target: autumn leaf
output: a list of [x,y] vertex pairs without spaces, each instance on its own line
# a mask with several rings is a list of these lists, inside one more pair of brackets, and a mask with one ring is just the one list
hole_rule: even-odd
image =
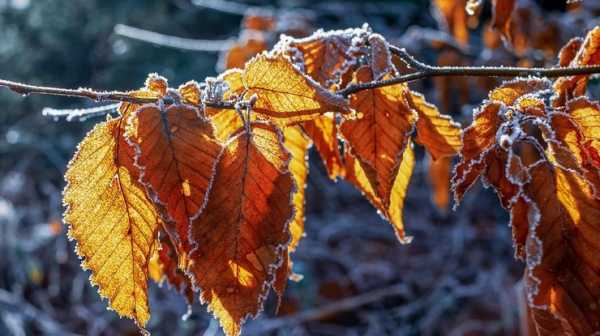
[[252,111],[261,114],[278,123],[284,125],[309,120],[327,112],[348,112],[347,102],[341,96],[337,96],[329,92],[295,68],[286,57],[281,55],[273,56],[263,53],[248,62],[242,76],[242,80],[245,89],[244,98],[249,101],[255,95],[257,100],[253,103]]
[[549,88],[550,84],[547,80],[533,79],[517,79],[503,84],[489,93],[489,101],[478,110],[474,112],[472,124],[463,130],[462,141],[463,145],[460,154],[460,160],[455,166],[452,181],[452,188],[454,195],[455,207],[457,207],[464,195],[476,181],[486,166],[486,156],[494,153],[490,151],[498,146],[496,135],[500,126],[505,120],[505,113],[509,107],[518,102],[519,98],[540,90]]
[[339,146],[340,146],[338,136],[338,127],[334,115],[329,114],[325,114],[302,124],[302,128],[314,144],[328,173],[329,178],[334,181],[339,177],[344,177],[344,167]]
[[284,146],[290,153],[289,171],[292,175],[296,189],[293,195],[294,215],[292,220],[289,224],[289,231],[291,239],[287,248],[282,253],[283,262],[277,272],[273,287],[278,295],[280,302],[283,295],[291,269],[292,264],[291,253],[295,252],[298,245],[304,234],[305,206],[305,191],[308,174],[308,150],[312,144],[310,140],[302,131],[300,127],[297,126],[293,127],[286,127],[284,130]]
[[[318,32],[308,37],[301,39],[295,39],[287,42],[287,52],[293,61],[302,64],[305,73],[311,78],[324,87],[328,89],[335,85],[340,83],[341,76],[350,65],[353,58],[348,52],[352,44],[353,33],[350,31],[342,32],[327,32],[329,33]],[[300,59],[296,59],[297,55],[301,55]]]
[[[568,100],[576,97],[585,95],[589,75],[575,75],[577,76],[563,77],[556,80],[554,84],[554,89],[556,94],[553,98],[553,106],[564,106]],[[569,64],[569,67],[600,65],[600,26],[597,26],[589,32],[574,57]],[[569,58],[565,55],[567,51],[565,51],[564,58]],[[572,42],[576,45],[577,42]],[[567,52],[572,53],[572,51]]]
[[449,116],[440,114],[439,110],[433,105],[429,104],[421,94],[414,92],[405,92],[406,99],[410,107],[417,112],[418,118],[416,124],[416,142],[424,146],[435,160],[442,157],[454,156],[461,147],[461,130],[460,125],[454,122]]
[[167,232],[174,240],[182,263],[186,262],[186,256],[190,249],[189,232],[190,218],[197,216],[204,204],[211,179],[214,173],[213,168],[214,163],[221,150],[221,146],[214,137],[213,128],[209,121],[200,115],[196,108],[186,105],[173,105],[166,107],[159,105],[145,105],[134,113],[130,119],[126,136],[136,149],[137,155],[136,162],[142,169],[141,179],[156,202],[164,207]]
[[201,290],[201,299],[217,317],[227,335],[238,335],[243,321],[261,311],[263,302],[281,260],[281,255],[290,240],[288,224],[293,218],[293,205],[294,179],[288,168],[289,154],[283,146],[281,133],[273,125],[257,122],[248,125],[250,133],[244,128],[227,142],[215,165],[215,173],[205,209],[192,223],[191,234],[196,247],[192,252],[188,272],[193,275],[196,284]]
[[414,167],[415,163],[414,153],[412,147],[412,143],[409,139],[402,154],[401,160],[398,169],[391,182],[390,193],[387,198],[383,198],[378,193],[378,187],[376,177],[377,173],[372,167],[367,164],[363,163],[348,151],[345,154],[345,160],[347,169],[347,173],[345,179],[351,183],[364,194],[371,203],[392,225],[398,239],[402,243],[410,243],[413,237],[405,235],[403,215],[404,202]]
[[[528,225],[536,229],[531,231],[527,241],[537,242],[537,249],[529,249],[527,283],[529,287],[530,303],[538,307],[545,307],[561,324],[563,334],[584,335],[591,335],[600,328],[600,316],[597,311],[598,301],[600,294],[600,275],[595,271],[599,265],[597,258],[599,248],[594,237],[598,236],[600,229],[597,219],[600,215],[600,202],[593,198],[591,189],[588,183],[576,174],[548,164],[540,164],[533,167],[530,174],[532,180],[524,186],[524,192],[531,200],[529,219],[533,219]],[[539,308],[532,311],[534,320],[539,324],[543,323],[543,312]]]
[[433,3],[434,16],[442,28],[452,35],[461,46],[466,46],[469,41],[469,33],[467,23],[466,0],[434,0]]
[[244,34],[240,40],[232,44],[231,46],[223,56],[223,68],[227,69],[238,68],[243,69],[247,61],[259,53],[267,49],[268,46],[264,34],[260,32],[249,31]]
[[502,34],[504,38],[509,39],[510,37],[509,33],[511,16],[514,9],[516,0],[492,0],[493,10],[492,27],[497,30]]
[[165,282],[183,296],[188,304],[193,304],[194,300],[194,292],[192,284],[189,278],[178,266],[178,258],[175,247],[172,244],[169,237],[164,234],[166,233],[161,231],[158,236],[158,247],[154,252],[149,262],[149,275],[157,284],[161,285]]
[[450,199],[450,182],[452,162],[452,157],[446,157],[436,160],[429,159],[429,167],[428,171],[429,175],[429,181],[431,185],[433,194],[432,195],[432,201],[439,210],[445,213],[447,211]]
[[82,267],[91,271],[90,283],[98,286],[100,295],[108,299],[110,307],[120,315],[133,319],[142,328],[150,318],[147,289],[148,273],[148,261],[152,253],[156,233],[159,226],[159,219],[152,203],[147,197],[143,187],[137,181],[135,168],[133,164],[133,151],[122,136],[124,120],[119,118],[97,124],[81,143],[65,174],[67,185],[64,192],[64,203],[67,207],[64,217],[65,222],[69,224],[69,237],[77,241],[76,253],[83,258]]

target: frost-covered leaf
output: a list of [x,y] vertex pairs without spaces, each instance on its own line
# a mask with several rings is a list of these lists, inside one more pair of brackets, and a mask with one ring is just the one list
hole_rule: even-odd
[[345,158],[347,173],[345,179],[351,183],[364,194],[371,203],[379,212],[383,216],[391,223],[398,239],[402,243],[410,243],[412,237],[406,235],[404,227],[403,210],[407,191],[415,164],[414,154],[410,138],[403,151],[399,165],[388,187],[390,193],[386,195],[382,195],[377,192],[380,190],[377,179],[377,172],[369,165],[361,161],[348,151],[345,154]]
[[262,54],[249,61],[242,75],[242,80],[245,90],[244,99],[249,100],[256,95],[256,99],[251,112],[261,114],[280,124],[285,125],[309,120],[327,112],[348,112],[347,104],[344,99],[329,92],[295,68],[284,55],[270,56],[266,54]]
[[137,153],[136,164],[141,167],[141,178],[154,200],[164,208],[165,222],[168,233],[175,241],[176,247],[182,263],[186,261],[185,257],[190,250],[189,229],[191,217],[197,216],[204,204],[212,176],[214,163],[222,148],[213,135],[213,128],[210,122],[200,115],[196,108],[186,105],[173,105],[166,107],[160,105],[146,105],[136,111],[130,118],[126,136],[135,147]]
[[219,320],[227,335],[239,335],[241,327],[246,318],[258,314],[281,261],[282,253],[290,239],[288,224],[293,218],[293,204],[294,178],[288,170],[289,153],[283,148],[281,132],[269,124],[255,122],[249,124],[250,133],[244,128],[227,142],[215,165],[215,173],[205,209],[192,223],[191,236],[196,245],[192,253],[188,272],[193,275],[195,283],[201,290],[201,299]]
[[143,187],[137,181],[137,171],[133,164],[134,156],[133,151],[123,137],[123,118],[118,118],[97,124],[81,143],[65,174],[67,185],[64,192],[64,203],[67,207],[64,217],[65,222],[69,224],[69,237],[77,241],[77,254],[83,258],[82,267],[91,270],[92,274],[90,280],[93,285],[97,285],[100,295],[108,299],[110,307],[120,315],[133,319],[142,328],[150,318],[147,289],[148,273],[148,261],[153,251],[155,236],[159,226],[159,219],[152,202],[147,198]]

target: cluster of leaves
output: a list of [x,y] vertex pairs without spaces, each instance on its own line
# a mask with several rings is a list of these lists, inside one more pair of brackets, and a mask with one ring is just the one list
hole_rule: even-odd
[[[83,259],[82,266],[92,272],[91,280],[118,314],[131,318],[142,328],[150,318],[147,290],[148,281],[167,282],[192,304],[197,294],[219,320],[227,335],[238,335],[245,319],[258,315],[271,288],[281,297],[289,277],[293,278],[291,257],[303,235],[304,191],[308,170],[307,152],[314,144],[332,180],[343,179],[353,184],[392,225],[401,243],[411,242],[403,227],[402,207],[415,163],[413,142],[423,145],[442,171],[449,171],[452,156],[461,155],[451,180],[457,204],[479,176],[498,193],[502,206],[510,212],[517,257],[527,261],[526,289],[532,320],[539,335],[561,330],[567,334],[588,334],[600,329],[598,263],[595,257],[600,200],[596,191],[600,186],[600,105],[585,98],[586,76],[565,77],[553,82],[537,78],[516,79],[493,90],[465,131],[404,83],[364,89],[345,97],[337,93],[350,86],[390,79],[411,70],[410,64],[391,52],[387,40],[366,28],[316,33],[303,39],[283,36],[272,50],[255,56],[243,46],[231,48],[226,67],[235,67],[216,78],[207,78],[204,83],[189,82],[176,89],[169,88],[166,79],[151,74],[144,88],[130,92],[131,97],[156,99],[156,104],[121,103],[118,117],[100,123],[83,139],[66,173],[65,205],[70,237],[77,240],[77,252]],[[561,67],[600,64],[600,28],[596,28],[584,39],[574,39],[560,52]],[[246,23],[247,29],[273,31],[274,22],[258,19]],[[443,193],[437,203],[446,204]]]
[[[394,77],[397,73],[387,43],[381,36],[363,28],[317,34],[304,39],[284,38],[273,51],[261,54],[248,62],[243,70],[231,70],[202,84],[190,82],[175,90],[168,88],[166,80],[155,75],[149,77],[145,88],[130,93],[135,97],[158,98],[158,103],[142,105],[123,103],[119,108],[120,116],[97,125],[82,142],[68,169],[64,201],[67,207],[65,221],[70,224],[70,236],[78,241],[77,252],[84,258],[83,267],[93,270],[91,280],[119,314],[132,318],[142,327],[149,318],[147,292],[148,276],[160,282],[163,276],[192,302],[194,290],[201,289],[200,298],[219,319],[227,334],[238,335],[242,321],[261,310],[263,301],[271,287],[281,296],[291,271],[290,253],[294,251],[303,233],[304,191],[308,170],[306,157],[308,148],[314,143],[332,179],[345,178],[359,188],[395,229],[400,240],[406,243],[401,209],[414,164],[412,140],[416,128],[415,141],[424,145],[435,158],[455,155],[460,147],[460,128],[403,83],[359,92],[346,99],[334,92],[349,85]],[[225,101],[236,108],[220,108]],[[340,152],[340,137],[345,145]]]

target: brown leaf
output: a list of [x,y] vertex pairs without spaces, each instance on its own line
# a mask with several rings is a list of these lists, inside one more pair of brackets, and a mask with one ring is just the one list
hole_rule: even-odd
[[405,92],[406,98],[411,108],[417,112],[418,118],[416,125],[417,136],[416,139],[417,143],[424,145],[434,160],[442,157],[455,156],[461,146],[461,129],[460,125],[454,122],[450,116],[442,115],[434,105],[429,104],[421,94],[414,92]]
[[302,58],[297,61],[304,65],[304,70],[307,75],[326,88],[329,88],[334,85],[339,83],[344,70],[349,66],[349,61],[353,58],[349,55],[348,51],[352,44],[352,36],[347,34],[325,33],[317,33],[303,39],[294,40],[290,41],[288,52],[292,58],[298,51]]
[[390,192],[388,195],[380,195],[377,191],[381,189],[377,183],[377,173],[372,167],[367,164],[363,163],[348,151],[345,154],[345,159],[347,170],[346,180],[351,183],[364,194],[371,203],[392,225],[398,239],[402,243],[410,243],[413,237],[405,235],[403,215],[404,202],[414,167],[415,161],[412,143],[409,139],[402,154],[401,160],[396,172],[392,177]]
[[247,317],[255,316],[262,308],[263,301],[274,278],[276,270],[281,262],[281,255],[289,240],[288,223],[292,220],[293,212],[292,200],[294,185],[292,174],[288,170],[289,155],[282,145],[282,135],[274,126],[256,122],[250,124],[251,134],[244,129],[228,141],[215,166],[215,173],[205,209],[192,223],[191,234],[196,245],[192,253],[188,272],[194,276],[196,285],[201,288],[201,301],[205,302],[218,319],[227,335],[239,335],[242,324]]
[[429,167],[428,171],[429,175],[429,181],[433,190],[432,199],[433,202],[439,210],[445,213],[448,209],[450,192],[450,183],[452,159],[451,157],[446,157],[436,160],[429,159]]
[[209,121],[200,116],[197,109],[186,105],[173,105],[166,108],[156,105],[146,105],[136,111],[130,119],[126,136],[135,147],[138,155],[136,162],[142,169],[141,181],[145,183],[150,194],[165,210],[165,221],[167,232],[174,240],[181,262],[185,263],[186,257],[190,250],[189,230],[190,218],[198,215],[204,205],[211,178],[214,174],[213,165],[222,148],[213,136],[213,128]]
[[505,38],[509,38],[509,31],[510,27],[509,25],[511,18],[513,10],[514,10],[516,1],[514,0],[492,0],[493,8],[493,13],[492,24],[493,28],[497,30],[503,34]]
[[339,145],[338,133],[338,129],[334,115],[326,114],[301,124],[304,131],[313,142],[321,158],[328,173],[330,179],[335,181],[339,177],[344,177],[344,165],[342,161]]
[[[553,106],[564,106],[569,99],[580,96],[585,95],[589,75],[577,75],[575,76],[557,78],[554,84],[554,89],[556,93],[555,97],[553,97]],[[595,65],[600,65],[600,26],[597,26],[588,33],[581,46],[574,57],[568,66],[573,67]]]
[[434,0],[433,3],[435,5],[434,10],[435,10],[434,15],[440,26],[446,31],[452,35],[461,46],[466,46],[469,41],[469,33],[467,23],[466,0]]
[[189,305],[193,304],[195,295],[191,281],[186,275],[178,266],[178,258],[175,247],[174,247],[169,239],[162,230],[159,234],[159,248],[155,250],[149,264],[150,274],[154,281],[161,285],[166,281],[170,287],[175,289],[179,293],[183,295]]

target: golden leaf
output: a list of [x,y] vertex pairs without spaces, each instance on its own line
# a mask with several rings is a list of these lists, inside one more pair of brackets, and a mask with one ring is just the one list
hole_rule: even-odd
[[166,108],[155,105],[145,105],[134,113],[129,122],[126,136],[135,147],[138,154],[136,162],[142,169],[141,181],[145,183],[150,193],[161,206],[165,208],[165,222],[168,234],[173,238],[182,263],[185,263],[186,256],[190,249],[189,232],[190,218],[198,215],[203,206],[213,173],[213,165],[222,148],[213,135],[213,128],[209,121],[198,115],[198,109],[185,105],[172,105]]
[[191,233],[197,247],[191,254],[191,260],[188,271],[195,279],[195,284],[201,288],[201,301],[205,302],[218,319],[227,335],[239,335],[242,324],[247,317],[255,316],[260,311],[276,269],[280,265],[282,254],[289,240],[288,223],[292,220],[293,210],[292,198],[294,189],[294,180],[288,169],[289,154],[282,145],[282,135],[275,127],[264,123],[254,122],[249,125],[250,133],[243,129],[228,141],[215,166],[215,173],[205,209],[192,223]]
[[347,172],[346,179],[364,194],[371,203],[392,225],[398,239],[402,243],[410,243],[412,237],[406,236],[404,228],[403,212],[404,202],[414,167],[415,161],[412,143],[409,139],[402,154],[400,163],[395,174],[392,177],[390,191],[389,195],[382,195],[378,194],[379,187],[376,178],[377,172],[370,166],[360,161],[352,154],[349,151],[345,153],[345,159]]
[[133,163],[133,152],[123,138],[123,119],[119,118],[97,124],[81,143],[65,174],[67,185],[64,192],[64,203],[67,207],[64,218],[65,222],[69,224],[69,237],[77,241],[77,254],[83,258],[82,267],[93,271],[90,280],[93,285],[98,285],[100,296],[108,298],[110,307],[120,315],[133,319],[140,327],[144,326],[149,318],[147,286],[148,276],[148,261],[152,252],[159,221],[152,203],[146,196],[144,189],[137,181]]
[[344,177],[344,165],[342,161],[339,145],[338,134],[338,128],[336,123],[335,116],[329,114],[325,114],[302,124],[302,128],[313,142],[321,158],[328,173],[330,179],[335,181],[339,177]]
[[448,209],[450,198],[450,182],[452,159],[451,157],[445,157],[437,160],[429,159],[429,179],[433,193],[432,198],[433,202],[439,210],[445,213]]
[[442,28],[452,35],[461,46],[466,46],[469,41],[469,33],[467,25],[466,0],[435,0],[433,1],[435,13],[435,17],[441,27]]
[[248,62],[242,76],[242,80],[246,90],[244,96],[245,100],[250,100],[253,96],[257,97],[252,109],[253,112],[266,116],[279,124],[285,125],[313,119],[317,116],[329,112],[348,112],[346,100],[329,92],[307,77],[294,67],[286,57],[281,55],[275,56],[270,56],[266,54],[261,54]]
[[416,123],[416,129],[417,133],[416,142],[425,146],[428,151],[434,160],[443,157],[454,156],[461,147],[461,130],[460,125],[452,121],[451,117],[441,114],[435,106],[428,103],[425,99],[423,95],[413,92],[405,93],[409,105],[418,113],[418,119]]
[[[567,101],[575,97],[581,96],[585,95],[589,75],[578,75],[574,76],[558,78],[554,84],[554,89],[556,94],[553,98],[553,106],[562,106],[566,105]],[[589,32],[569,64],[570,67],[586,66],[595,65],[600,65],[600,26],[597,26]],[[571,44],[576,42],[568,42],[567,47]],[[574,53],[572,51],[568,53]]]

